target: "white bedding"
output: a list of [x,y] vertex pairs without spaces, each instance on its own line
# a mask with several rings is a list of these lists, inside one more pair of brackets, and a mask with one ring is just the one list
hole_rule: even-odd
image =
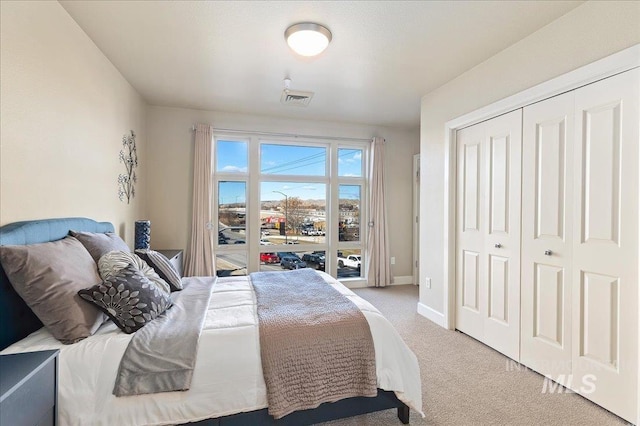
[[[112,393],[120,359],[131,337],[121,331],[110,321],[102,326],[95,335],[73,345],[63,345],[43,328],[0,352],[4,354],[60,348],[59,367],[59,420],[61,425],[158,425],[190,422],[237,413],[261,409],[267,406],[265,385],[262,374],[255,296],[247,277],[219,278],[214,288],[199,344],[199,351],[190,391],[174,392],[116,398]],[[378,387],[385,390],[395,391],[398,398],[423,416],[419,366],[416,358],[390,323],[371,305],[328,275],[321,273],[325,279],[360,308],[369,323],[374,341]],[[190,280],[215,280],[210,277],[184,278],[186,286]]]

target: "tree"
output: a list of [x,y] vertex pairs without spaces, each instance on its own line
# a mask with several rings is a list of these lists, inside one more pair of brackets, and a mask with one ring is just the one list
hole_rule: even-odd
[[288,202],[286,214],[288,222],[286,226],[288,230],[292,230],[295,232],[299,230],[306,216],[307,210],[305,205],[303,201],[298,197],[289,197]]

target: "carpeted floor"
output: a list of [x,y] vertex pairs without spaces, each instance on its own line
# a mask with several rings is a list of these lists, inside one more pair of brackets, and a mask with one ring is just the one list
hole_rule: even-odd
[[[543,393],[543,376],[519,366],[496,351],[461,333],[443,329],[416,313],[419,289],[411,284],[381,288],[355,289],[356,293],[373,304],[389,319],[418,358],[421,371],[424,419],[412,410],[410,425],[627,425],[625,421],[576,394],[552,393]],[[381,412],[325,423],[325,426],[402,425],[396,416],[396,410],[386,410]]]

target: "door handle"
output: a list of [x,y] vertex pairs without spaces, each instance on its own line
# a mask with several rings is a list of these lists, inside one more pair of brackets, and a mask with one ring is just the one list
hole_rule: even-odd
[[501,248],[502,246],[502,244],[498,243],[494,244],[494,247],[497,248]]
[[551,250],[545,250],[544,253],[544,255],[549,256],[551,256],[553,254]]

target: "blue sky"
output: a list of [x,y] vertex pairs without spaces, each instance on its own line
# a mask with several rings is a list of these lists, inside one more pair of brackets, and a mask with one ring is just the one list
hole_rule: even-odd
[[237,172],[246,173],[247,171],[248,161],[247,142],[227,141],[220,140],[217,141],[216,164],[216,171],[229,172]]
[[[271,144],[261,144],[260,163],[261,173],[277,176],[295,175],[324,176],[326,172],[327,160],[327,149],[323,147],[283,145]],[[248,142],[218,140],[216,147],[216,172],[246,173],[248,168]],[[325,184],[280,182],[261,182],[261,200],[276,200],[285,198],[281,195],[272,191],[280,191],[292,197],[299,197],[303,199],[325,199],[326,194]],[[338,152],[338,168],[339,176],[362,176],[362,149],[340,148]],[[225,204],[231,203],[246,202],[246,185],[242,182],[221,182],[219,188],[219,202]],[[357,187],[343,187],[340,192],[340,198],[359,198]]]

